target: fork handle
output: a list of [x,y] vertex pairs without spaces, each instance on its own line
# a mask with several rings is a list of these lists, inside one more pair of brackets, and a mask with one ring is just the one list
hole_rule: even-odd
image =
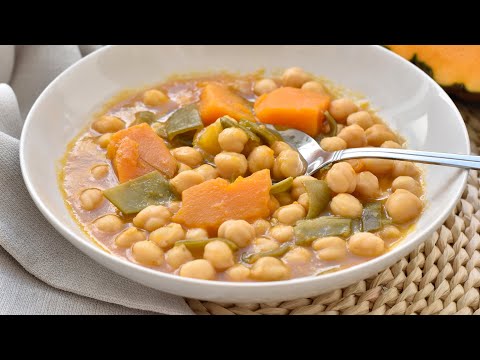
[[413,150],[403,149],[379,148],[353,148],[334,152],[329,162],[332,163],[342,160],[361,158],[378,158],[387,159],[404,160],[429,164],[449,166],[467,169],[480,169],[480,156],[457,154],[433,152]]

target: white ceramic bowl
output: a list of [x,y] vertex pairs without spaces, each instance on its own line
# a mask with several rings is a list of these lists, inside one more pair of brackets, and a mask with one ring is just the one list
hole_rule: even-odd
[[469,140],[461,115],[451,100],[442,89],[420,70],[398,56],[379,46],[110,46],[93,53],[69,68],[50,84],[36,101],[26,120],[21,139],[20,155],[23,174],[28,190],[38,207],[51,224],[81,251],[115,272],[145,285],[181,296],[221,302],[262,302],[286,300],[312,296],[351,284],[383,270],[413,250],[444,222],[460,197],[468,176],[465,170],[433,166],[426,167],[427,206],[414,231],[401,244],[382,256],[342,271],[315,277],[305,277],[286,281],[262,283],[238,283],[190,279],[151,270],[108,254],[91,243],[71,217],[63,201],[57,182],[57,165],[71,139],[90,121],[92,113],[113,95],[126,88],[133,88],[160,82],[173,73],[226,70],[244,72],[254,71],[261,67],[272,69],[300,66],[313,73],[324,76],[339,84],[365,94],[380,111],[380,115],[396,130],[406,138],[411,149],[451,152],[469,154]]

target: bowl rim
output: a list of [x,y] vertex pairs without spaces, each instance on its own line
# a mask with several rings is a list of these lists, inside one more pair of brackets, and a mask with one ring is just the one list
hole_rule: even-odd
[[[42,92],[37,98],[30,110],[23,126],[20,141],[20,163],[22,175],[29,194],[42,214],[54,227],[60,233],[79,249],[98,263],[108,268],[104,263],[99,261],[88,253],[87,249],[94,252],[107,263],[114,263],[121,267],[125,267],[134,272],[161,278],[189,285],[204,285],[220,289],[237,288],[250,289],[292,286],[300,284],[333,280],[338,277],[348,278],[351,273],[353,278],[355,273],[368,272],[369,268],[376,268],[386,269],[401,258],[400,253],[405,254],[420,244],[447,219],[451,211],[455,207],[463,192],[468,178],[468,170],[463,170],[459,175],[462,185],[458,188],[456,193],[440,212],[436,221],[428,228],[414,231],[415,237],[407,242],[403,241],[386,253],[380,256],[338,271],[317,276],[313,275],[286,280],[270,282],[242,282],[216,281],[189,278],[148,268],[109,253],[94,244],[87,234],[80,236],[71,231],[69,227],[56,217],[42,201],[31,180],[31,175],[27,165],[26,154],[27,138],[25,134],[33,119],[39,104],[48,97],[50,92],[63,78],[68,76],[77,67],[94,57],[97,57],[113,48],[125,45],[107,45],[95,51],[72,64],[55,78]],[[465,143],[467,147],[466,154],[470,154],[470,142],[465,124],[459,111],[453,101],[444,90],[430,77],[424,72],[409,61],[396,54],[380,45],[364,45],[372,48],[382,56],[388,56],[400,59],[403,64],[432,85],[453,109],[457,119],[462,127]],[[390,265],[384,266],[379,263],[389,263]]]

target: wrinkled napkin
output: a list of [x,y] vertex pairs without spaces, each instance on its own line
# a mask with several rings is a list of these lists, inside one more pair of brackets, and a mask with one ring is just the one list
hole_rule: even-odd
[[34,101],[46,86],[62,71],[82,57],[97,49],[99,45],[0,45],[0,314],[147,314],[151,313],[172,314],[193,314],[183,299],[143,286],[114,273],[92,260],[74,247],[49,224],[33,203],[24,184],[19,163],[19,140],[24,120]]

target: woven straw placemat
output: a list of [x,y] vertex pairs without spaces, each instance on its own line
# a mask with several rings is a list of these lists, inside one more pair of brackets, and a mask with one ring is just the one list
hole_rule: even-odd
[[[272,315],[305,314],[316,315],[339,314],[387,314],[391,315],[416,314],[473,314],[480,315],[480,235],[480,202],[479,198],[480,176],[476,170],[470,170],[466,187],[461,199],[446,221],[424,244],[389,268],[373,277],[344,288],[312,298],[304,298],[291,301],[270,303],[232,304],[207,302],[191,299],[186,300],[195,313],[205,315],[211,314],[220,315],[250,315],[267,314]],[[480,107],[468,106],[460,102],[456,102],[466,123],[471,142],[472,153],[477,153],[480,146]]]

